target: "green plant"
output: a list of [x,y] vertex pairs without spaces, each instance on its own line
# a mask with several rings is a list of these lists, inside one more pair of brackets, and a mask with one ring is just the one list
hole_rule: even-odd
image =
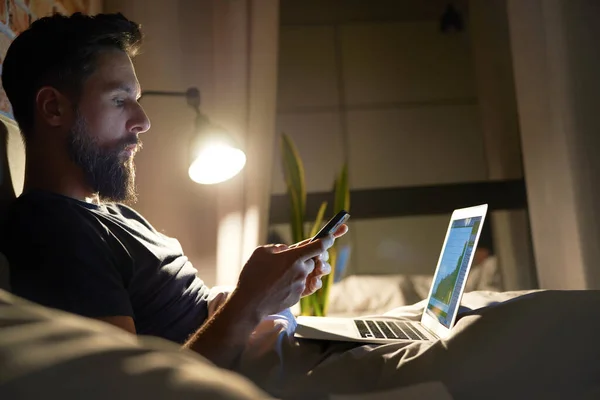
[[[303,164],[295,145],[288,135],[282,134],[281,146],[282,164],[290,205],[290,220],[292,240],[296,243],[315,235],[321,227],[328,204],[324,201],[320,206],[316,218],[308,235],[305,235],[304,222],[306,215],[306,194],[304,170]],[[321,288],[313,294],[302,298],[300,302],[301,315],[326,316],[329,302],[329,293],[334,280],[337,252],[335,244],[329,251],[329,262],[332,267],[331,273],[323,278]],[[341,210],[350,211],[350,198],[347,165],[344,164],[340,173],[334,181],[334,200],[332,216]]]

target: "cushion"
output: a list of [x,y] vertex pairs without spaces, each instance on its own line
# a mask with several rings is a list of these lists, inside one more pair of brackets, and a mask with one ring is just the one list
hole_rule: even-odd
[[[0,114],[0,220],[1,222],[7,208],[14,199],[22,192],[24,180],[25,164],[25,151],[23,142],[17,125],[13,122]],[[9,290],[9,277],[8,264],[4,256],[0,254],[0,289]]]
[[252,399],[269,397],[248,380],[232,372],[218,368],[205,359],[190,351],[182,351],[177,345],[158,339],[137,337],[110,325],[33,304],[0,290],[0,399],[20,398],[93,399],[192,399],[208,398],[213,399]]

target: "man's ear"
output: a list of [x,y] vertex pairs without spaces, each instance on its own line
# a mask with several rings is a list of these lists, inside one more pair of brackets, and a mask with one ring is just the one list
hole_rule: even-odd
[[40,119],[50,126],[57,127],[70,124],[70,121],[73,117],[73,109],[71,103],[68,98],[55,88],[50,86],[46,86],[39,89],[36,96],[36,107]]

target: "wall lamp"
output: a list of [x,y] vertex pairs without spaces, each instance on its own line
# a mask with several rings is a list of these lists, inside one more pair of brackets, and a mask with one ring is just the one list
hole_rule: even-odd
[[183,92],[173,91],[158,91],[150,90],[142,92],[141,97],[156,96],[185,97],[188,105],[195,111],[195,133],[190,146],[190,165],[188,171],[190,178],[194,181],[201,184],[214,184],[223,182],[235,176],[244,168],[246,161],[246,156],[229,133],[212,123],[200,110],[201,99],[199,90],[193,87]]

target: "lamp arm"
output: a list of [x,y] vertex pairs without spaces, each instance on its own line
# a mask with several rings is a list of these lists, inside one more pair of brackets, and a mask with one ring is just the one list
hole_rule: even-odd
[[140,100],[146,96],[160,96],[181,97],[185,97],[187,101],[187,104],[199,113],[200,105],[200,94],[199,89],[195,87],[191,87],[185,91],[172,91],[150,90],[142,91],[140,96]]
[[[246,157],[233,138],[221,129],[215,128],[206,116],[200,110],[201,99],[199,89],[192,87],[185,91],[171,91],[151,90],[143,91],[140,95],[140,100],[147,96],[185,97],[187,103],[195,112],[195,124],[196,136],[190,146],[191,153],[195,153],[188,172],[191,179],[198,183],[207,184],[218,183],[237,175],[246,163]],[[214,145],[211,141],[215,141],[218,146]]]
[[141,94],[140,98],[142,98],[146,96],[168,96],[181,97],[185,97],[187,92],[177,91],[171,91],[149,90],[143,90]]

